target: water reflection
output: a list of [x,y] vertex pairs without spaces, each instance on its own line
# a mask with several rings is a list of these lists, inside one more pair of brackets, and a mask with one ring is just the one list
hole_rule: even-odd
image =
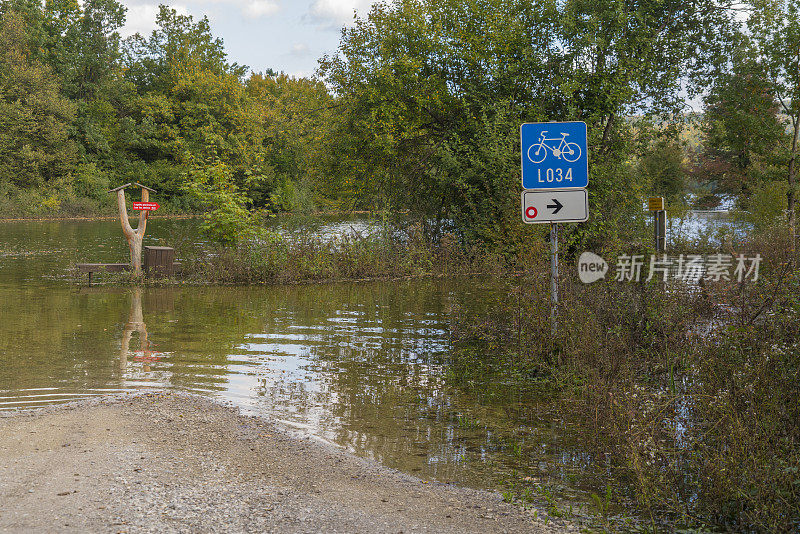
[[148,352],[147,328],[144,322],[141,300],[141,288],[134,288],[131,294],[131,302],[128,320],[124,325],[120,352],[120,369],[124,372],[127,367],[130,342],[134,332],[139,332],[140,351],[143,355]]
[[[156,376],[151,368],[151,364],[158,362],[167,355],[162,352],[152,350],[144,317],[142,302],[142,288],[137,287],[132,289],[130,297],[130,309],[127,321],[124,325],[121,340],[119,361],[121,374],[125,383],[130,385],[137,382],[148,381],[155,381],[160,385],[167,384],[169,380],[168,373],[163,372]],[[139,351],[130,351],[130,344],[134,333],[138,333],[139,343]],[[155,301],[162,303],[172,301],[164,298]],[[131,358],[133,365],[128,365]],[[163,293],[167,295],[171,293]]]
[[478,399],[448,386],[446,375],[449,352],[448,330],[449,310],[457,293],[461,302],[472,299],[477,307],[490,300],[496,288],[482,286],[480,281],[465,280],[259,288],[52,288],[47,291],[0,286],[0,296],[6,303],[0,323],[0,404],[2,409],[56,402],[113,391],[160,387],[196,392],[233,402],[246,411],[268,416],[294,428],[394,467],[426,478],[491,487],[513,470],[534,477],[589,477],[596,462],[554,402],[519,397],[510,387],[502,398]]

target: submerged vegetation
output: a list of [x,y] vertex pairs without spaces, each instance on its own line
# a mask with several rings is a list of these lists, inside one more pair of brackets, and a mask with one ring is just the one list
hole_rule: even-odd
[[[615,489],[615,502],[633,502],[648,523],[639,527],[657,530],[672,525],[706,526],[735,531],[790,532],[800,526],[800,367],[797,344],[800,334],[799,274],[787,266],[788,255],[775,254],[773,249],[788,250],[784,230],[737,243],[737,250],[769,258],[757,282],[726,282],[685,285],[680,283],[603,281],[587,287],[571,277],[562,280],[558,334],[551,336],[546,266],[538,265],[519,278],[503,300],[481,314],[456,309],[453,316],[454,350],[449,374],[451,381],[483,398],[510,384],[534,396],[543,392],[564,398],[564,408],[585,427],[598,462],[615,467],[624,487]],[[521,498],[523,491],[536,491],[538,484],[512,479],[510,498]]]
[[185,279],[205,283],[267,284],[325,281],[477,274],[503,272],[509,267],[501,256],[487,252],[480,246],[465,247],[451,234],[444,234],[435,248],[424,237],[418,226],[411,226],[402,230],[389,229],[370,235],[350,233],[326,239],[315,236],[304,236],[292,239],[275,232],[263,231],[258,236],[231,247],[210,247],[192,256],[186,267]]

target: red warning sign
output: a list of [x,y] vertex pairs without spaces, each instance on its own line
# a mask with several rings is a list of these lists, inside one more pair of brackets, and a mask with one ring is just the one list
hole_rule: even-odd
[[154,211],[160,208],[160,204],[153,202],[133,202],[133,211]]

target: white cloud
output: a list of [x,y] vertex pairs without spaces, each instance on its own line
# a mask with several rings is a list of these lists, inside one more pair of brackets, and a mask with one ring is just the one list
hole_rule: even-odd
[[155,21],[158,10],[158,5],[145,4],[145,5],[128,6],[125,25],[120,30],[121,37],[127,37],[138,32],[144,35],[149,34],[155,27]]
[[[221,6],[225,8],[236,10],[249,19],[267,17],[280,11],[280,0],[185,0],[187,4],[193,6],[192,14],[199,12],[208,14],[209,6]],[[153,3],[140,3],[140,0],[128,0],[123,2],[128,9],[126,16],[126,24],[120,31],[121,36],[126,37],[138,32],[146,35],[155,29],[155,20],[159,10],[159,2]],[[174,9],[180,14],[185,15],[190,13],[185,5],[177,5],[169,4],[170,8]]]
[[[249,0],[244,3],[243,10],[246,15],[256,18],[272,15],[279,11],[280,7],[276,1],[272,0]],[[229,2],[232,3],[237,4],[240,2]]]
[[[138,32],[147,37],[156,27],[155,21],[159,11],[159,4],[140,4],[130,5],[130,2],[127,6],[126,21],[125,25],[120,30],[121,37],[128,37]],[[175,10],[180,14],[185,15],[189,13],[183,5],[171,5],[170,7]]]
[[290,48],[289,55],[296,57],[305,57],[310,53],[310,49],[308,45],[304,43],[296,43]]
[[339,26],[345,24],[352,23],[354,12],[363,17],[369,10],[372,4],[377,2],[374,0],[315,0],[310,8],[310,14],[312,18],[327,24]]

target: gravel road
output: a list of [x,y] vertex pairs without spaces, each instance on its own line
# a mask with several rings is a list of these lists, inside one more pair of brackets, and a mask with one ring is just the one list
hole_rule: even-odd
[[577,528],[565,522],[546,522],[503,502],[498,494],[422,481],[315,441],[290,436],[265,420],[239,415],[237,411],[197,396],[160,393],[91,401],[67,406],[17,412],[0,417],[0,532],[290,532],[339,532],[534,533],[577,532]]

